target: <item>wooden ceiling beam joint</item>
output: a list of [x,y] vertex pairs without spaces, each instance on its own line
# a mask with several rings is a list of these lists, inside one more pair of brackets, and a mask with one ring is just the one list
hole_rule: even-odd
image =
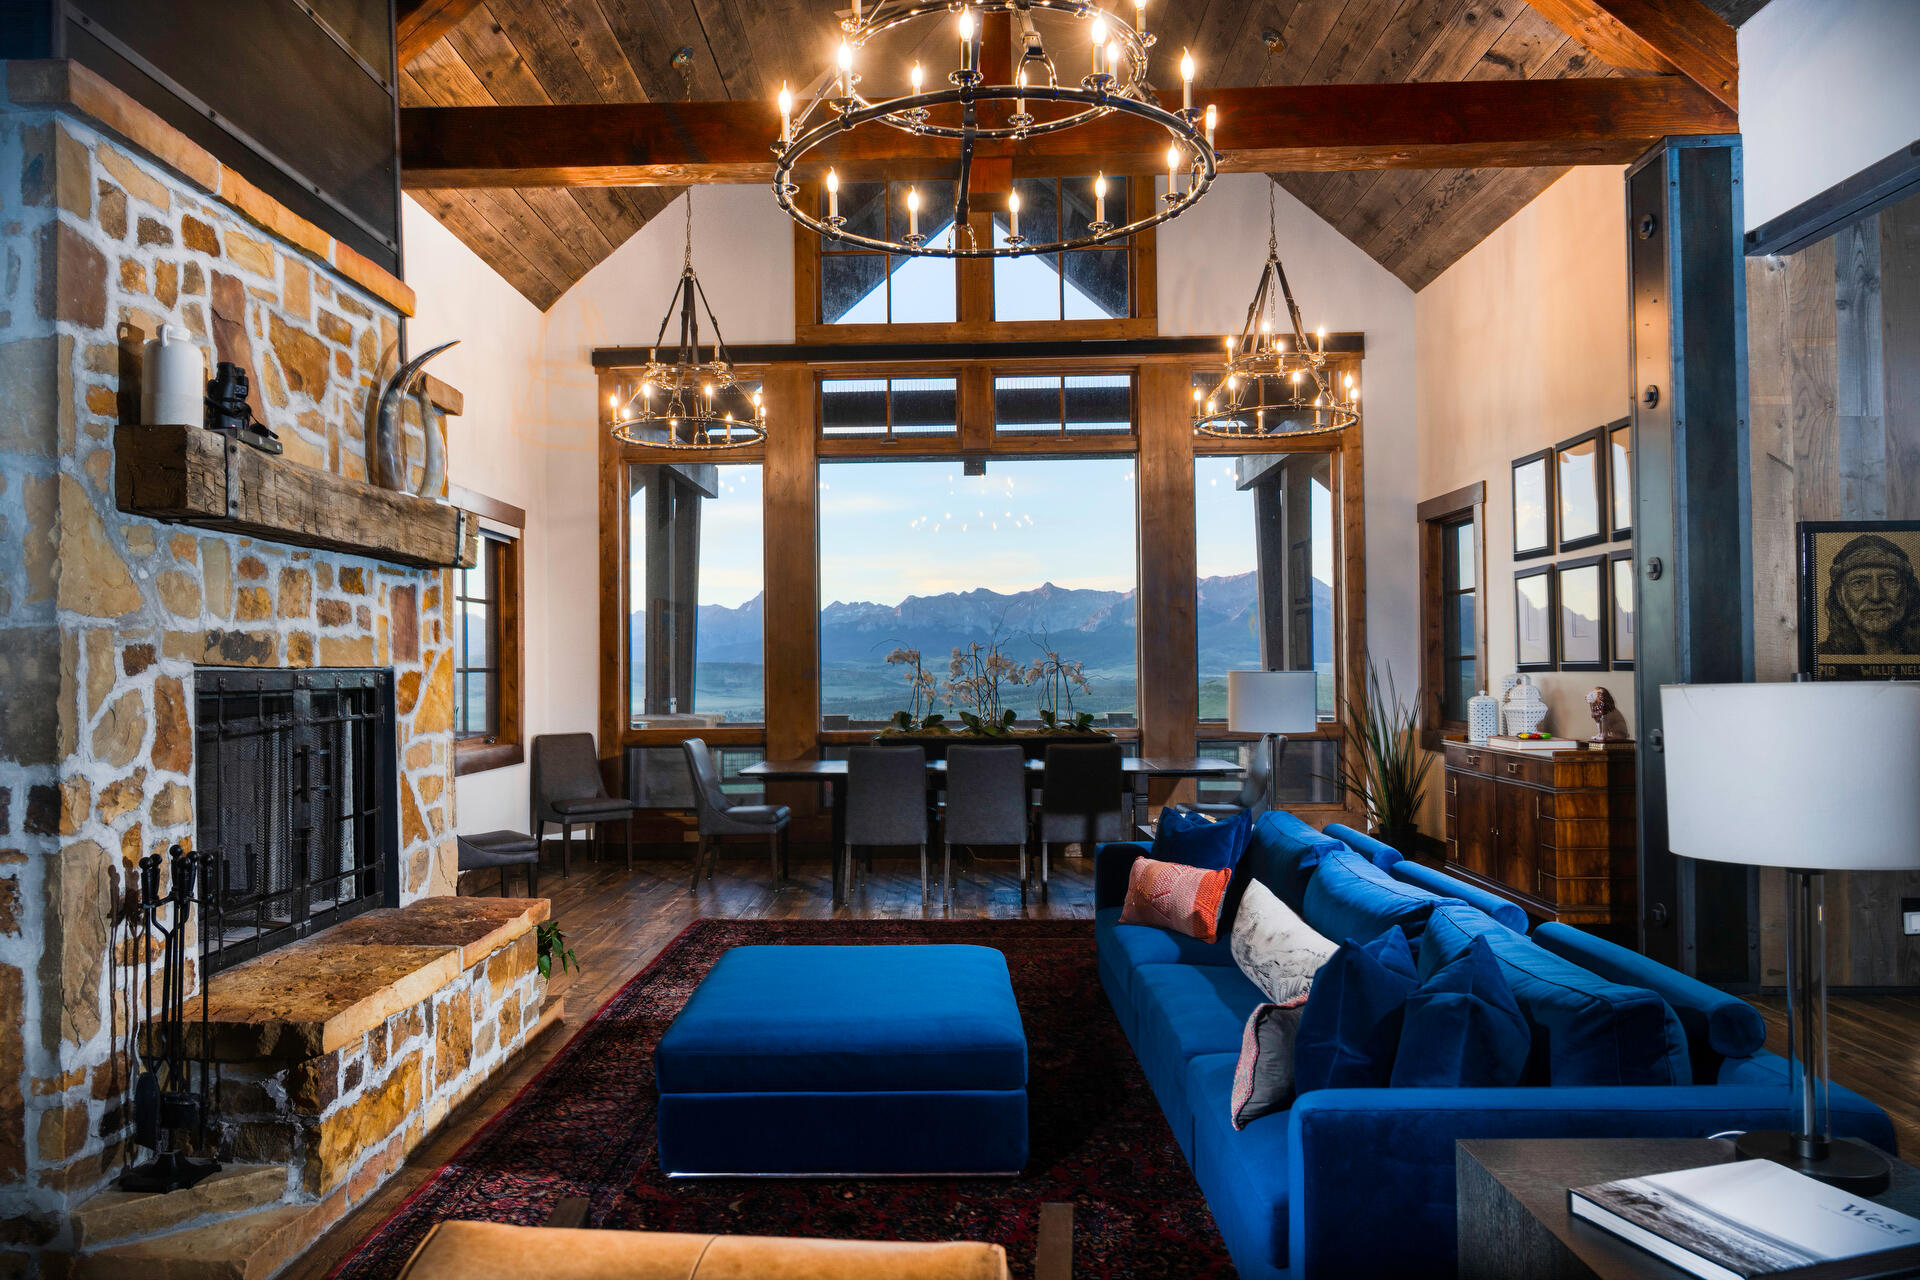
[[1736,32],[1731,25],[1698,0],[1530,0],[1534,9],[1605,62],[1619,68],[1677,75],[1687,78],[1729,110],[1738,109],[1738,64]]

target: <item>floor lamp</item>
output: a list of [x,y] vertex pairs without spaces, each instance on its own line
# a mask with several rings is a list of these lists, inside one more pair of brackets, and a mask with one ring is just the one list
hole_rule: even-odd
[[1784,869],[1787,879],[1789,1076],[1799,1111],[1796,1131],[1750,1131],[1736,1142],[1740,1157],[1770,1159],[1862,1195],[1887,1187],[1889,1163],[1869,1145],[1831,1138],[1827,1053],[1824,876],[1830,870],[1887,871],[1920,868],[1920,685],[1862,681],[1662,686],[1669,843],[1672,853],[1697,859]]
[[1312,671],[1270,671],[1234,670],[1227,672],[1228,727],[1231,732],[1265,734],[1269,753],[1268,804],[1273,807],[1278,793],[1279,765],[1287,734],[1312,733],[1318,726],[1319,673]]

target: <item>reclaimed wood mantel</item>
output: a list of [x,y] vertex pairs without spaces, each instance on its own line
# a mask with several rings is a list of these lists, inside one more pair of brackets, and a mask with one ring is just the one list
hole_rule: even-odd
[[116,499],[119,509],[130,514],[244,534],[272,542],[345,552],[416,567],[472,567],[477,553],[478,519],[459,507],[318,470],[255,449],[199,427],[122,425],[116,429]]

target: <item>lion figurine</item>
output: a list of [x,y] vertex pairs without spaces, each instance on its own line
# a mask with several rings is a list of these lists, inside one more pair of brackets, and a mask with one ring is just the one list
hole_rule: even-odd
[[1596,732],[1590,741],[1594,743],[1625,742],[1631,740],[1624,716],[1617,707],[1609,690],[1604,687],[1596,687],[1586,697],[1590,714],[1596,725]]

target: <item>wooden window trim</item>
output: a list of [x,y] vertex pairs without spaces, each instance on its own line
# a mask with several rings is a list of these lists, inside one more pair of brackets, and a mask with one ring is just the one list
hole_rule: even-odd
[[[497,723],[492,737],[455,738],[454,749],[455,777],[521,764],[524,759],[523,698],[524,682],[524,611],[523,536],[483,538],[483,553],[494,555],[496,642],[498,646]],[[518,508],[463,491],[460,504],[474,510],[481,509],[467,501],[472,498],[493,508],[480,513],[503,524],[513,524],[511,514],[518,513],[518,528],[524,529],[525,514]],[[450,577],[444,588],[452,599],[454,585]]]
[[1441,682],[1444,678],[1444,610],[1442,606],[1444,551],[1442,540],[1448,527],[1465,518],[1472,520],[1476,585],[1475,632],[1475,688],[1484,688],[1487,665],[1487,590],[1485,564],[1485,481],[1479,481],[1420,503],[1416,511],[1420,536],[1420,570],[1421,684],[1419,699],[1421,744],[1428,750],[1439,751],[1446,735],[1464,733],[1465,721],[1447,721],[1442,716]]
[[[956,259],[956,321],[948,322],[890,324],[830,324],[820,320],[821,237],[797,222],[794,226],[794,331],[796,344],[835,345],[971,341],[978,342],[1018,342],[1042,339],[1111,340],[1157,336],[1157,228],[1150,227],[1130,238],[1131,316],[1106,319],[1001,321],[993,320],[992,259]],[[1157,198],[1153,177],[1138,176],[1128,179],[1131,208],[1152,208]],[[991,210],[976,209],[971,216],[976,236],[991,237]],[[803,205],[820,200],[820,189],[817,183],[804,183],[796,199]]]
[[[627,656],[623,622],[629,612],[624,471],[631,462],[686,462],[684,453],[614,441],[607,396],[632,369],[611,364],[599,366],[601,645],[599,743],[615,771],[627,745],[666,746],[696,735],[716,744],[761,746],[771,758],[817,755],[822,747],[866,740],[868,731],[832,731],[820,727],[817,680],[818,466],[829,459],[900,460],[978,455],[1017,458],[1134,456],[1137,483],[1145,485],[1149,450],[1166,473],[1155,492],[1167,497],[1180,490],[1175,472],[1185,472],[1188,504],[1159,516],[1167,538],[1148,530],[1148,501],[1138,515],[1141,600],[1148,600],[1149,567],[1176,616],[1190,617],[1194,590],[1192,464],[1196,456],[1278,452],[1333,453],[1338,508],[1334,548],[1344,570],[1334,618],[1336,651],[1342,660],[1336,712],[1360,696],[1366,658],[1365,561],[1345,551],[1365,544],[1363,427],[1320,435],[1241,442],[1194,436],[1188,387],[1206,357],[1160,353],[1090,358],[1072,372],[1132,372],[1135,377],[1134,431],[1131,435],[997,438],[991,429],[991,377],[995,369],[1060,371],[1060,358],[960,362],[960,437],[821,439],[817,389],[820,377],[904,377],[954,371],[955,361],[840,361],[811,357],[770,363],[757,370],[768,395],[769,441],[728,451],[714,461],[762,463],[767,543],[767,726],[722,726],[701,730],[631,728],[626,718]],[[1149,755],[1190,755],[1197,739],[1236,737],[1197,718],[1197,656],[1190,626],[1165,655],[1164,681],[1142,682],[1139,729],[1118,734]],[[777,788],[817,839],[817,787]],[[1362,810],[1352,799],[1296,808],[1315,821],[1359,820]],[[1360,343],[1349,334],[1353,349],[1329,354],[1343,373],[1361,368]],[[1340,739],[1344,726],[1339,718],[1303,737]],[[775,555],[787,566],[776,583]]]

